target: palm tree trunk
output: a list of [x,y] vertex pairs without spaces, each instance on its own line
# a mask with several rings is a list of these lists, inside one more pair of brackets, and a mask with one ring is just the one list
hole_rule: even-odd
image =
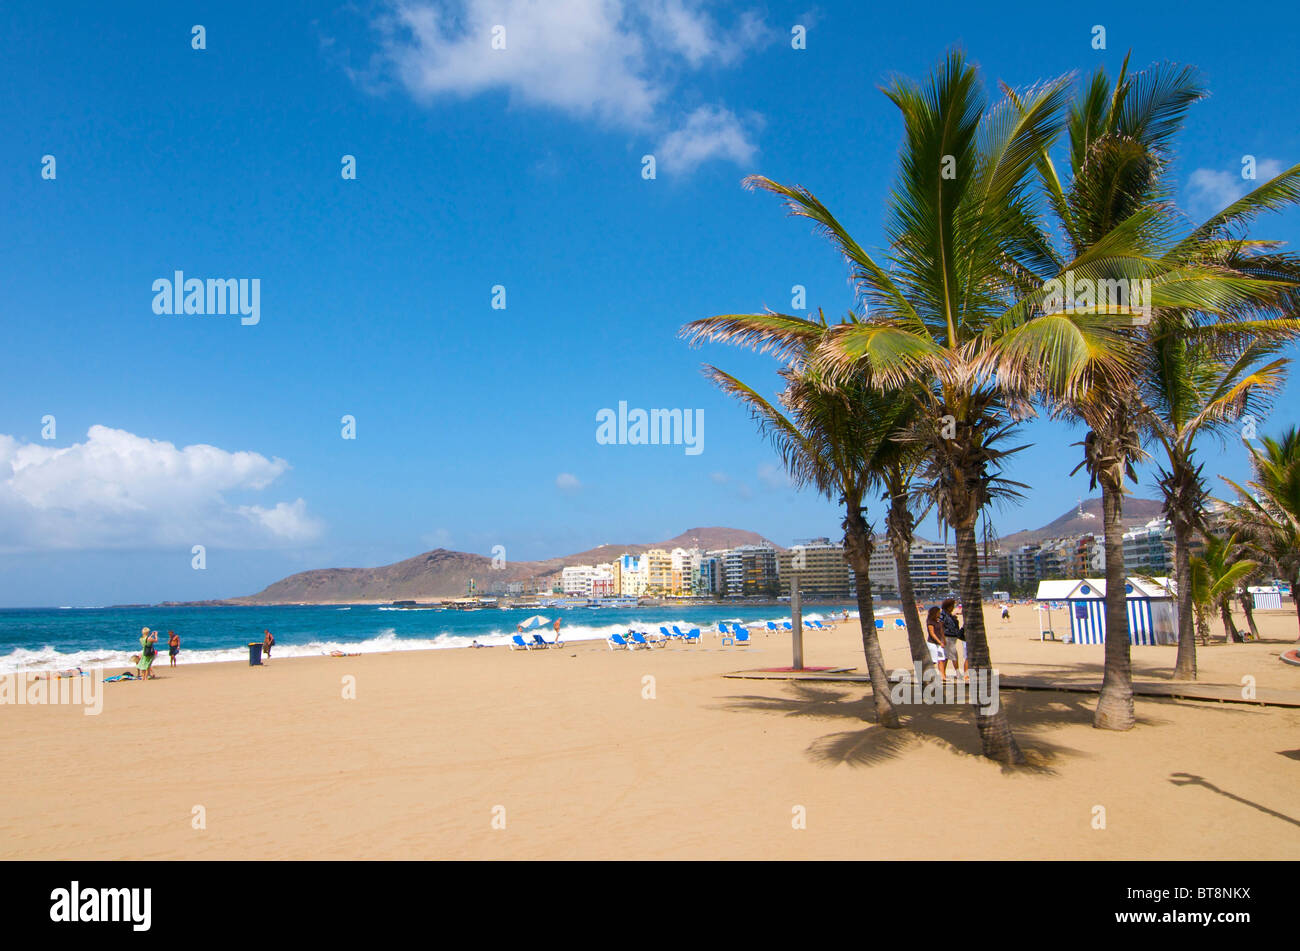
[[890,533],[889,540],[895,563],[898,580],[897,585],[906,626],[910,651],[914,664],[919,663],[926,683],[934,666],[927,646],[922,623],[916,605],[915,593],[910,576],[910,546],[906,539]]
[[[1298,626],[1300,626],[1300,570],[1296,570],[1292,574],[1290,581],[1291,596],[1293,600],[1293,605],[1296,609]],[[1296,639],[1300,642],[1300,636]]]
[[[975,677],[984,677],[991,668],[991,659],[985,631],[978,561],[978,544],[973,517],[954,528],[958,559],[959,581],[970,673]],[[1026,761],[1011,730],[1005,707],[1000,702],[995,713],[985,715],[976,708],[975,716],[984,756],[1005,764],[1022,764]]]
[[855,576],[863,648],[871,684],[876,717],[879,724],[888,728],[897,728],[901,726],[891,700],[889,680],[875,625],[874,604],[869,573],[871,546],[870,532],[859,510],[849,503],[845,521],[845,552]]
[[1175,544],[1175,577],[1178,605],[1178,645],[1174,680],[1197,680],[1197,665],[1194,610],[1192,590],[1190,544],[1191,530],[1185,519],[1175,512],[1170,512]]
[[1230,599],[1226,597],[1220,601],[1221,619],[1223,623],[1225,631],[1225,643],[1236,643],[1239,639],[1239,635],[1231,616],[1230,605]]
[[1105,607],[1105,665],[1102,689],[1094,719],[1094,728],[1127,731],[1135,725],[1134,705],[1132,689],[1130,629],[1128,622],[1125,567],[1123,555],[1122,486],[1122,468],[1116,478],[1113,469],[1105,469],[1099,476],[1102,489],[1106,588]]
[[1253,616],[1253,598],[1248,590],[1243,589],[1239,599],[1253,640],[1257,642],[1260,640],[1260,634],[1255,620]]

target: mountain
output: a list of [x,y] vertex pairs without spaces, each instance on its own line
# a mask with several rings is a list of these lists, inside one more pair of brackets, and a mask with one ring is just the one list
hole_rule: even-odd
[[[1034,530],[1024,529],[998,539],[1002,548],[1013,548],[1021,545],[1039,543],[1050,538],[1090,533],[1101,534],[1102,503],[1100,498],[1083,500],[1081,505],[1082,517],[1079,506],[1073,507],[1048,524]],[[1123,521],[1126,528],[1140,527],[1153,518],[1160,516],[1164,509],[1163,502],[1156,500],[1126,497],[1124,501]]]
[[490,556],[438,549],[386,566],[371,568],[335,568],[310,570],[289,576],[252,595],[228,599],[227,604],[322,603],[354,601],[424,600],[464,596],[471,577],[484,593],[492,582],[524,581],[553,574],[568,565],[610,562],[623,553],[639,554],[651,548],[698,547],[706,550],[767,542],[762,536],[750,531],[721,527],[697,527],[660,543],[606,544],[584,552],[536,561],[509,562],[494,570]]

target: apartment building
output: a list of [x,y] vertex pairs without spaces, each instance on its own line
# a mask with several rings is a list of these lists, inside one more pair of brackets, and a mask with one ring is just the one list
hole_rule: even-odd
[[842,545],[832,543],[825,537],[797,541],[791,549],[779,553],[777,557],[782,596],[790,593],[791,573],[798,571],[800,594],[806,598],[833,599],[845,600],[856,597],[856,585],[852,571],[845,560]]

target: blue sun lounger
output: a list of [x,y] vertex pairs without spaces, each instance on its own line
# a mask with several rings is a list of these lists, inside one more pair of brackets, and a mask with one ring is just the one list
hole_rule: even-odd
[[894,624],[896,629],[906,629],[906,623],[905,619],[900,617],[895,619]]
[[769,632],[773,632],[778,631],[777,623],[771,621],[766,622],[766,627]]
[[630,637],[631,642],[630,646],[633,650],[637,647],[643,647],[648,650],[652,647],[651,643],[646,640],[645,635],[639,632],[631,632]]
[[514,634],[512,637],[512,643],[509,645],[511,650],[529,650],[534,649],[533,645],[524,640],[522,636],[518,634]]
[[875,627],[879,630],[883,630],[884,626],[884,619],[877,618],[875,621]]
[[692,628],[682,636],[686,643],[700,643],[700,628]]
[[791,621],[783,621],[782,624],[784,629],[788,631],[792,631],[793,630]]
[[606,639],[610,650],[630,650],[631,646],[622,635],[615,633]]
[[748,630],[740,627],[736,632],[734,639],[734,643],[738,645],[748,645],[752,643]]

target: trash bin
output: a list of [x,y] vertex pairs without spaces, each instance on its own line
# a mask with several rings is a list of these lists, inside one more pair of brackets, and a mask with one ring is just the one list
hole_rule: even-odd
[[251,642],[248,644],[249,652],[249,666],[255,666],[262,665],[262,658],[263,642]]

